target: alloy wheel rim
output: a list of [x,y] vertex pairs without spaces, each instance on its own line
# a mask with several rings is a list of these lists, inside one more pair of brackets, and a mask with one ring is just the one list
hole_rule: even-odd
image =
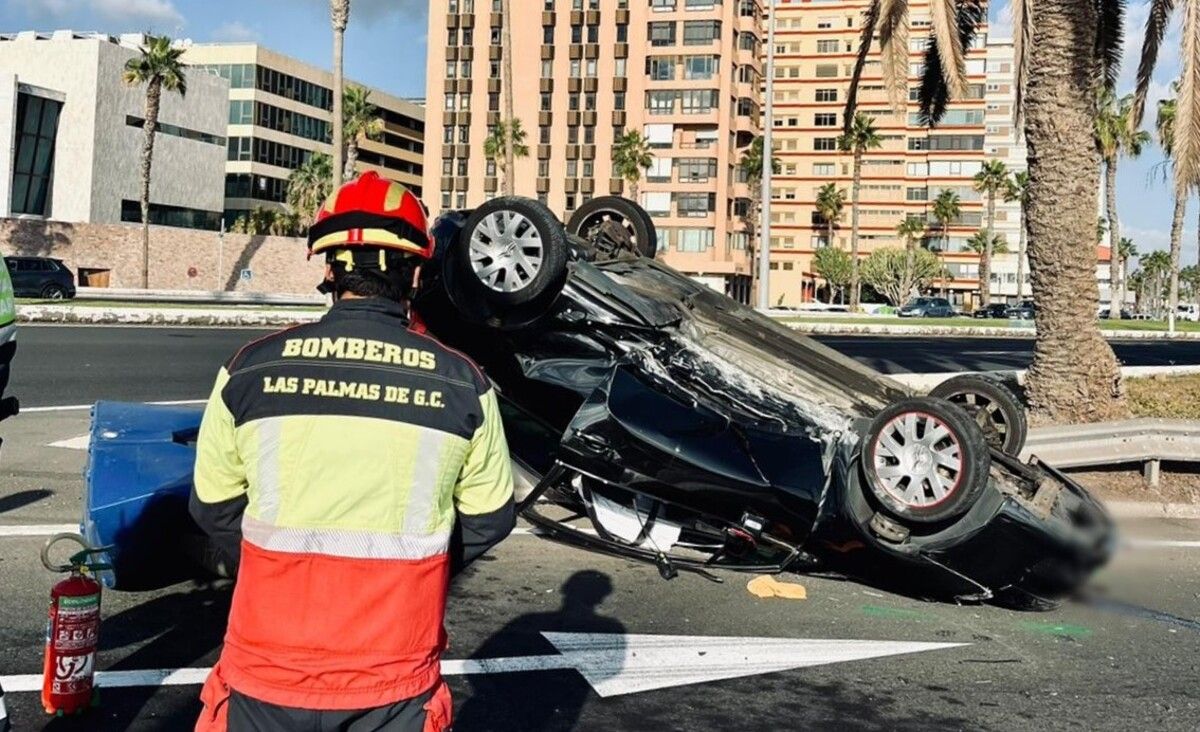
[[485,216],[470,234],[470,261],[473,272],[485,286],[496,292],[513,293],[526,288],[532,283],[542,268],[544,253],[544,244],[537,228],[527,217],[515,211],[501,210]]
[[1009,424],[999,403],[982,395],[971,392],[951,395],[948,400],[962,407],[979,424],[990,444],[996,447],[1003,446],[1010,430]]
[[605,210],[597,212],[585,219],[583,224],[580,228],[583,233],[589,234],[604,223],[610,221],[615,222],[623,228],[627,233],[631,242],[636,246],[639,245],[636,230],[631,220],[620,214],[614,211]]
[[962,448],[958,438],[945,422],[932,415],[920,412],[905,412],[889,420],[880,431],[873,450],[873,468],[879,483],[887,494],[905,506],[920,509],[928,509],[948,499],[958,488],[963,472],[963,457]]

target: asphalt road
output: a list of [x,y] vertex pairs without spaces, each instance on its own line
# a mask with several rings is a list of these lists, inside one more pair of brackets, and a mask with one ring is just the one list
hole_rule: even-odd
[[[43,326],[22,327],[10,393],[19,396],[26,407],[87,404],[99,399],[150,401],[200,399],[207,396],[217,369],[245,343],[268,332],[236,329]],[[1031,339],[867,337],[830,336],[819,339],[884,373],[1007,370],[1025,368],[1031,358]],[[1119,341],[1114,343],[1118,358],[1128,366],[1200,364],[1200,341]]]
[[[1069,604],[1051,613],[1016,613],[992,607],[925,602],[855,582],[812,576],[787,577],[806,586],[807,600],[760,600],[747,592],[744,575],[725,574],[721,585],[688,574],[665,583],[651,567],[582,552],[532,535],[514,535],[454,583],[449,604],[450,659],[556,655],[542,631],[927,642],[964,644],[925,652],[823,665],[603,698],[573,669],[451,678],[461,732],[712,730],[1006,730],[1011,729],[1196,730],[1200,725],[1200,522],[1155,520],[1125,526],[1125,535],[1179,542],[1178,546],[1123,550],[1092,586],[1110,605]],[[37,562],[42,537],[3,536],[5,528],[77,521],[85,452],[48,445],[86,433],[87,410],[23,414],[0,425],[5,442],[0,474],[0,678],[40,672],[47,593],[54,580]],[[209,666],[217,656],[230,599],[229,588],[185,583],[156,593],[106,593],[99,669],[131,671]],[[199,708],[196,685],[103,690],[100,708],[79,719],[47,719],[34,693],[9,693],[6,698],[18,730],[177,730],[190,728]],[[682,671],[704,660],[681,639],[676,663]],[[127,376],[149,388],[158,380],[153,371],[138,371]],[[607,672],[616,678],[630,670],[618,667]]]

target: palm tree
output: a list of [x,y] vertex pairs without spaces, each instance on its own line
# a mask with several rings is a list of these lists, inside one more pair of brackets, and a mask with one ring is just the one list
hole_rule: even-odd
[[638,202],[639,183],[643,174],[649,170],[653,163],[653,157],[648,142],[639,131],[630,130],[616,140],[613,150],[613,172],[618,177],[629,183],[630,199]]
[[299,167],[293,170],[289,177],[286,196],[288,205],[297,215],[300,228],[306,231],[311,225],[317,211],[333,190],[333,169],[331,157],[320,153],[314,153]]
[[873,121],[868,115],[856,114],[839,140],[840,150],[853,153],[853,170],[851,228],[851,251],[852,267],[850,287],[850,312],[857,312],[860,298],[859,247],[859,211],[862,159],[866,150],[880,148],[883,142],[874,127]]
[[918,240],[923,237],[926,229],[926,220],[916,216],[908,216],[897,227],[896,232],[905,242],[906,257],[905,262],[905,281],[910,281],[915,264],[915,257]]
[[996,234],[992,234],[986,229],[979,229],[972,237],[967,240],[966,245],[971,251],[978,253],[989,250],[996,254],[1004,254],[1008,253],[1007,241],[1002,235]]
[[[1177,181],[1174,190],[1174,207],[1170,239],[1171,276],[1169,317],[1172,329],[1174,325],[1174,314],[1177,310],[1178,302],[1178,272],[1180,265],[1183,227],[1188,195],[1188,189],[1179,190]],[[1175,122],[1178,111],[1178,103],[1176,98],[1159,100],[1157,110],[1156,131],[1160,144],[1168,160],[1173,159],[1175,132]],[[1179,81],[1172,83],[1171,91],[1177,95],[1181,92]]]
[[1027,258],[1027,227],[1026,223],[1028,198],[1029,176],[1028,171],[1019,171],[1014,173],[1009,180],[1005,195],[1006,202],[1018,202],[1020,209],[1020,219],[1019,242],[1017,260],[1017,288],[1016,295],[1018,304],[1024,299],[1024,271]]
[[[757,285],[758,269],[756,265],[756,257],[759,253],[757,243],[756,232],[761,214],[763,198],[762,184],[765,138],[760,136],[754,138],[742,156],[739,166],[746,178],[750,193],[750,204],[747,211],[746,219],[749,230],[747,252],[751,273],[751,300],[753,303]],[[780,160],[771,151],[771,168],[773,175],[781,170]]]
[[949,244],[948,228],[950,224],[961,216],[961,203],[959,195],[951,189],[943,189],[935,199],[932,209],[932,214],[939,224],[942,234],[941,258],[943,263],[942,283],[943,296],[948,288],[948,272],[945,266],[945,255],[948,250]]
[[493,127],[484,143],[484,153],[486,158],[493,161],[503,177],[501,188],[506,195],[511,195],[513,175],[510,175],[512,159],[528,157],[529,149],[525,142],[526,134],[519,119],[502,120]]
[[1155,314],[1156,318],[1161,318],[1163,314],[1163,292],[1171,273],[1171,261],[1168,253],[1160,250],[1156,250],[1140,259],[1140,267],[1145,280],[1150,287],[1152,300],[1151,307]]
[[[1150,140],[1149,133],[1131,128],[1130,123],[1133,101],[1132,94],[1118,99],[1112,89],[1102,88],[1099,95],[1094,123],[1094,133],[1097,145],[1105,170],[1105,199],[1110,251],[1116,252],[1120,242],[1118,217],[1116,207],[1116,181],[1118,161],[1122,155],[1132,158],[1139,156],[1143,148]],[[1123,295],[1118,288],[1120,281],[1119,257],[1111,253],[1110,258],[1110,318],[1119,318]]]
[[187,87],[186,73],[181,58],[184,49],[174,47],[170,38],[165,36],[146,36],[138,56],[129,59],[124,66],[122,78],[126,86],[146,86],[143,129],[144,137],[141,166],[142,182],[140,204],[143,230],[142,243],[143,257],[142,288],[149,289],[149,220],[151,176],[154,146],[163,91],[178,93],[181,97],[186,95]]
[[1004,162],[994,159],[985,162],[980,171],[974,177],[974,189],[987,195],[987,235],[982,240],[983,246],[980,251],[979,276],[980,281],[979,286],[981,305],[986,308],[990,303],[990,280],[992,251],[989,244],[995,237],[995,204],[997,195],[1006,189],[1009,179],[1009,173]]
[[350,14],[350,0],[330,0],[331,22],[333,33],[333,141],[333,159],[332,163],[334,187],[340,187],[343,180],[345,138],[343,105],[344,99],[344,37]]
[[[1098,299],[1092,234],[1095,191],[1099,189],[1098,156],[1091,135],[1098,86],[1114,87],[1120,66],[1124,4],[1114,0],[1083,2],[1075,0],[1012,0],[1014,47],[1014,125],[1023,127],[1029,150],[1029,252],[1034,298],[1039,304],[1036,317],[1037,338],[1026,387],[1034,422],[1082,422],[1121,418],[1128,413],[1118,363],[1108,343],[1101,336],[1093,304]],[[931,32],[917,98],[923,123],[936,124],[951,102],[966,97],[965,52],[987,19],[986,3],[933,0],[929,5]],[[855,114],[857,84],[874,38],[878,35],[883,56],[896,53],[904,38],[896,29],[907,21],[909,0],[872,0],[865,13],[858,58],[847,97],[847,119]],[[1199,0],[1151,0],[1151,11],[1139,83],[1148,88],[1165,22],[1176,2],[1195,8]],[[905,86],[902,71],[883,64],[884,86]],[[1195,68],[1200,49],[1184,54],[1184,70]],[[1188,119],[1200,118],[1200,104],[1184,110]],[[1200,134],[1196,134],[1196,164],[1190,170],[1200,169]],[[1199,12],[1187,15],[1193,27],[1200,26]],[[1200,28],[1183,32],[1186,39],[1200,37]]]
[[512,23],[511,0],[501,0],[502,28],[503,106],[504,119],[512,122],[512,134],[506,135],[503,140],[504,168],[506,172],[503,191],[506,196],[513,196],[515,189],[515,157],[525,157],[528,153],[526,148],[523,154],[517,146],[523,147],[523,135],[518,139],[517,134],[520,130],[520,121],[515,119],[513,66]]
[[343,178],[350,181],[355,178],[360,139],[377,140],[381,138],[384,130],[384,120],[378,115],[379,109],[369,100],[370,90],[357,86],[348,86],[345,91],[343,99],[343,116],[345,145],[346,149]]
[[834,235],[836,227],[842,217],[846,198],[846,189],[838,188],[835,183],[831,182],[825,184],[818,190],[815,203],[817,212],[825,222],[827,229],[827,246],[834,246]]
[[1126,238],[1122,238],[1119,244],[1118,253],[1121,261],[1122,293],[1126,291],[1125,287],[1129,277],[1129,270],[1132,258],[1138,255],[1137,247],[1131,239]]

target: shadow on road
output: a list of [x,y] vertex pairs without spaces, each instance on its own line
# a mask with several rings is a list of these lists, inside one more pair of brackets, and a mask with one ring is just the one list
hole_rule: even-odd
[[53,495],[53,491],[42,489],[21,491],[4,496],[0,496],[0,514],[18,509],[37,502]]
[[[454,729],[458,732],[567,732],[575,729],[581,713],[591,694],[591,687],[578,673],[560,671],[478,675],[470,677],[471,696],[456,713]],[[621,635],[625,633],[625,627],[615,619],[598,615],[596,610],[613,591],[612,580],[599,571],[588,570],[575,573],[561,586],[562,604],[556,612],[532,613],[518,617],[488,639],[475,654],[476,659],[557,654],[555,648],[541,636],[542,632],[599,633]]]

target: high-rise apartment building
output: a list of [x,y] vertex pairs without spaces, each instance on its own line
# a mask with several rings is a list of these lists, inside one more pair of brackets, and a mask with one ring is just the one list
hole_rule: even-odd
[[[921,124],[915,99],[931,22],[927,2],[910,2],[909,100],[905,109],[892,110],[882,84],[877,38],[864,68],[858,100],[858,111],[871,117],[882,140],[881,147],[865,152],[861,174],[859,237],[861,257],[882,246],[904,246],[895,229],[905,218],[918,217],[930,223],[927,233],[950,275],[948,281],[935,283],[935,289],[945,288],[956,303],[971,304],[978,288],[978,256],[966,244],[983,223],[984,204],[972,181],[986,159],[1000,155],[1001,148],[1016,156],[1016,148],[996,142],[1011,122],[1003,123],[1005,105],[990,100],[1006,82],[994,82],[988,75],[987,27],[983,28],[967,52],[968,98],[951,103],[941,122],[932,129]],[[778,0],[774,76],[774,146],[783,170],[773,180],[770,296],[772,304],[792,305],[825,297],[825,283],[812,269],[814,251],[832,245],[850,251],[852,155],[838,150],[846,95],[861,35],[862,17],[870,3],[860,0]],[[817,191],[829,181],[846,190],[847,204],[830,240],[827,224],[815,207]],[[943,231],[932,213],[933,200],[946,188],[958,194],[962,214]]]
[[[759,0],[523,0],[512,4],[519,17],[512,25],[515,114],[525,132],[528,155],[515,161],[515,193],[539,199],[564,218],[594,196],[629,193],[629,184],[613,175],[613,142],[630,129],[644,134],[653,150],[654,164],[639,183],[639,199],[657,223],[660,251],[670,264],[719,290],[745,300],[749,293],[750,271],[742,216],[749,204],[749,192],[737,163],[760,129],[762,5]],[[501,60],[502,17],[499,0],[430,0],[425,188],[433,212],[477,206],[501,190],[497,164],[485,156],[485,140],[502,113]]]
[[[224,216],[227,226],[254,207],[281,208],[286,198],[288,176],[317,152],[332,155],[332,74],[255,44],[196,44],[189,46],[182,60],[195,68],[212,73],[230,81]],[[424,147],[425,109],[419,105],[371,88],[369,100],[378,108],[385,127],[381,140],[360,140],[358,171],[373,170],[421,194]]]
[[[1011,173],[1027,171],[1027,150],[1022,132],[1013,126],[1013,107],[1015,101],[1014,49],[1012,40],[1005,38],[989,38],[987,44],[987,68],[985,125],[985,148],[989,159],[1000,159]],[[1018,255],[1022,223],[1020,206],[1016,201],[997,200],[995,227],[997,234],[1003,237],[1007,245],[1007,252],[996,256],[993,261],[991,293],[994,299],[1011,302],[1017,300]],[[1024,282],[1021,295],[1026,298],[1030,296],[1029,267],[1027,261],[1021,269]]]

